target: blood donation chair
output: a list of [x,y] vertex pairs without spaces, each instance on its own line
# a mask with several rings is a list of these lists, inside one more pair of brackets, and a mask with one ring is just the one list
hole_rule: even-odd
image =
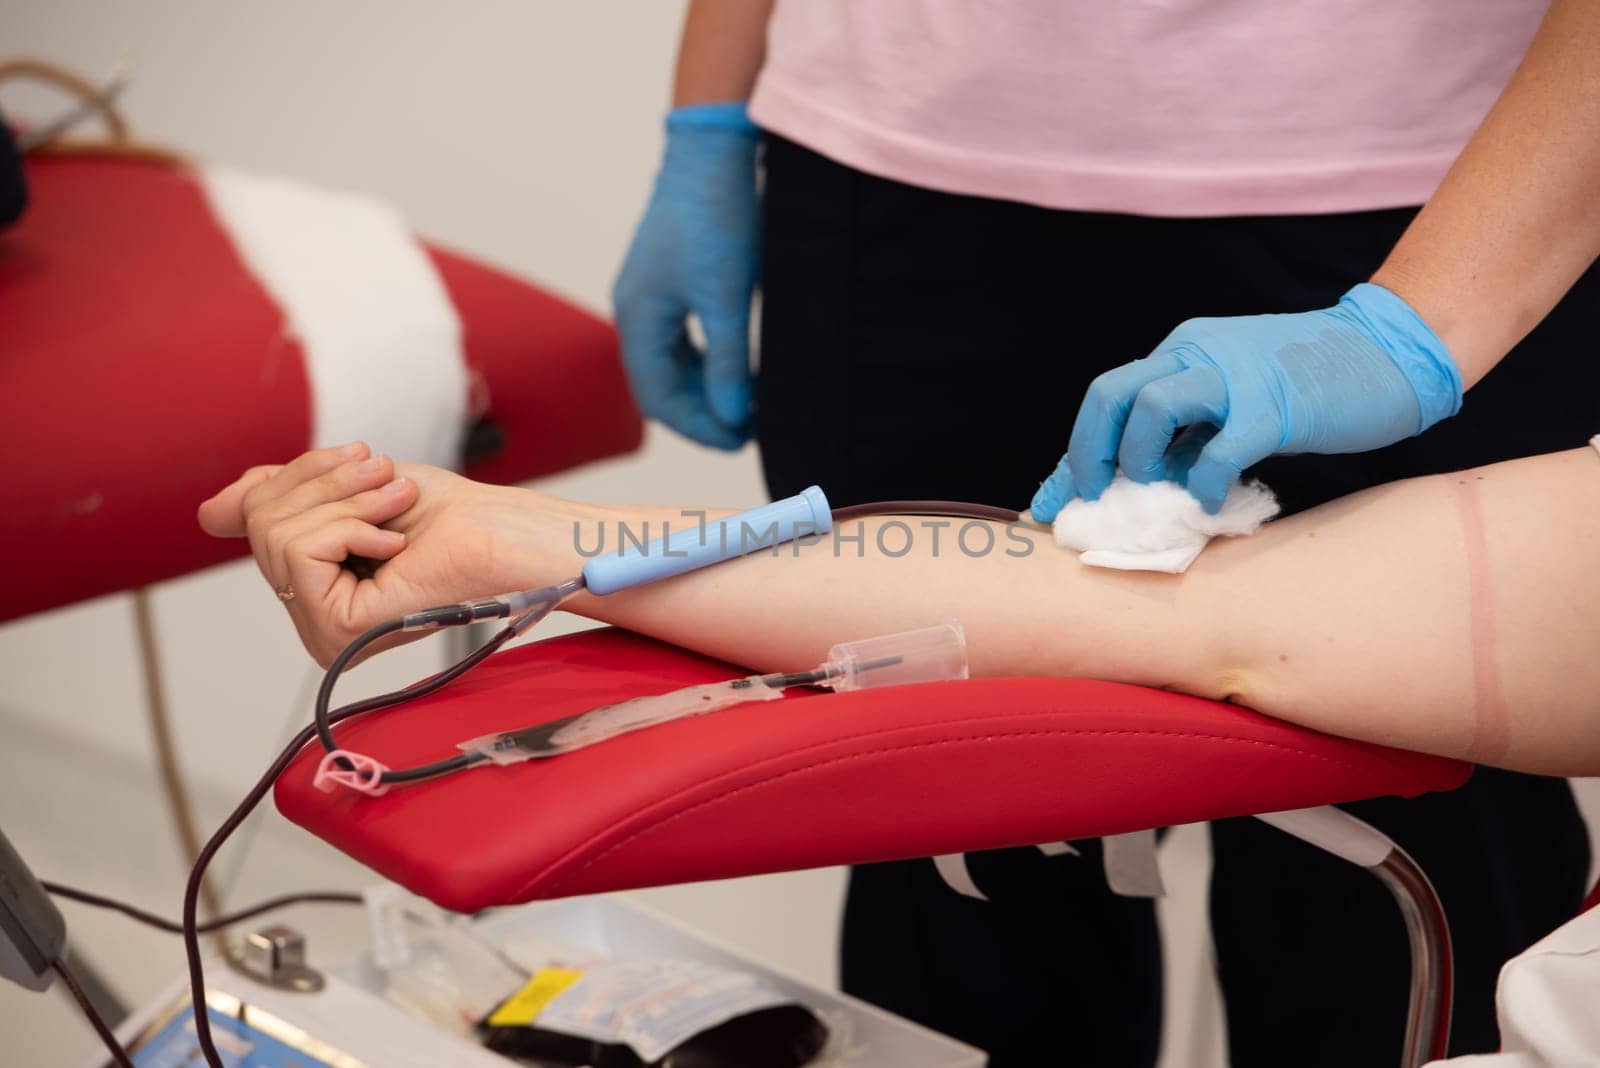
[[[372,795],[314,785],[322,749],[310,745],[277,781],[276,802],[282,814],[376,871],[447,908],[465,912],[539,899],[818,867],[1055,842],[1254,814],[1369,870],[1392,891],[1405,918],[1414,953],[1412,1001],[1404,1065],[1445,1055],[1450,993],[1449,937],[1439,899],[1409,857],[1376,831],[1328,805],[1384,795],[1412,796],[1461,786],[1471,771],[1467,764],[1319,734],[1230,705],[1140,687],[1079,679],[1007,678],[966,680],[838,693],[790,692],[782,699],[665,724],[550,759],[475,768]],[[355,719],[336,728],[340,747],[396,768],[451,757],[462,740],[537,723],[627,698],[743,676],[748,672],[621,630],[605,628],[530,644],[497,655],[447,688],[404,706]]]
[[[291,458],[313,446],[343,443],[313,440],[318,413],[348,400],[318,391],[293,316],[248,265],[205,193],[199,171],[184,162],[110,151],[29,158],[25,171],[31,201],[18,224],[0,234],[0,453],[12,459],[0,521],[0,558],[27,563],[11,570],[0,592],[0,621],[113,592],[142,587],[249,553],[242,539],[211,539],[195,525],[195,507],[254,463]],[[630,397],[611,324],[542,289],[463,256],[424,243],[423,249],[461,326],[461,357],[471,394],[457,465],[480,481],[519,482],[633,450],[643,429]],[[356,381],[344,388],[378,391],[383,383]]]

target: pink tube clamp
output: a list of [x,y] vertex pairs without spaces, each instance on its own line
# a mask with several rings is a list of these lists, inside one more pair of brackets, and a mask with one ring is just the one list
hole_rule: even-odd
[[[389,768],[372,757],[340,749],[328,752],[320,762],[313,778],[313,785],[319,790],[326,793],[341,785],[369,796],[381,796],[389,791],[390,784],[381,782],[381,777]],[[348,762],[349,767],[338,766],[340,761]]]

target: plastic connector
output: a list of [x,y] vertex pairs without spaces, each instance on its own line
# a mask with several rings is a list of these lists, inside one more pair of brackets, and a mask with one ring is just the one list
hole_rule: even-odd
[[933,627],[837,644],[830,649],[826,664],[827,676],[817,684],[842,692],[883,686],[966,679],[969,673],[964,630],[958,621],[950,620]]
[[511,614],[512,606],[508,598],[500,597],[433,608],[409,614],[402,618],[402,631],[413,631],[471,624],[482,620],[504,618]]

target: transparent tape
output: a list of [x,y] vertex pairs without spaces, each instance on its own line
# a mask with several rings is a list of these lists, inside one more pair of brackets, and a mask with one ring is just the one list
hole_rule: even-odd
[[481,754],[497,764],[511,764],[538,757],[551,756],[596,744],[627,733],[679,719],[712,712],[745,702],[779,700],[784,689],[768,685],[764,676],[751,676],[730,681],[693,686],[661,694],[631,699],[560,720],[526,729],[484,736],[458,744],[463,751]]
[[809,671],[749,676],[728,681],[696,685],[660,694],[635,698],[535,726],[478,737],[458,744],[459,749],[502,765],[569,752],[641,729],[746,703],[778,700],[788,687],[804,685],[820,686],[842,691],[968,678],[965,634],[959,623],[952,620],[933,627],[834,645],[826,662]]

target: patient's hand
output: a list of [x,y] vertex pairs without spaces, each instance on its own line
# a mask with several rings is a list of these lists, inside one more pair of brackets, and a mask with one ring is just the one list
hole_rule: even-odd
[[[570,505],[527,490],[478,483],[439,468],[396,462],[358,445],[308,452],[286,465],[253,468],[199,507],[200,526],[217,537],[247,536],[261,572],[282,598],[293,592],[285,604],[309,653],[325,666],[352,638],[381,621],[421,609],[526,588],[554,580],[562,548],[570,545]],[[361,577],[347,565],[352,556],[378,562],[370,577]]]

